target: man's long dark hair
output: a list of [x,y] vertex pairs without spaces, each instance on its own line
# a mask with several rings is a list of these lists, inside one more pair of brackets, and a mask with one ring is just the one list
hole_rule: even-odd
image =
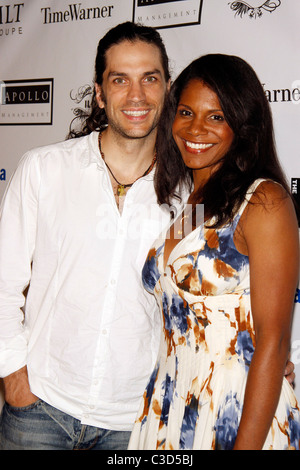
[[[164,43],[159,33],[154,28],[141,25],[131,22],[124,22],[109,30],[103,38],[99,41],[97,51],[95,62],[95,73],[94,82],[101,86],[103,81],[103,74],[106,68],[106,53],[112,46],[127,41],[133,42],[140,41],[156,46],[159,49],[166,82],[170,79],[169,62]],[[91,113],[79,117],[82,122],[81,129],[77,131],[70,129],[68,138],[79,137],[90,134],[92,131],[100,129],[108,123],[104,109],[100,109],[97,103],[95,90],[94,88],[91,103]]]
[[234,134],[233,142],[220,167],[215,171],[207,182],[195,195],[193,202],[204,204],[207,215],[216,217],[215,228],[231,221],[237,208],[243,201],[248,188],[257,178],[265,178],[273,180],[279,183],[290,193],[285,177],[278,160],[274,140],[272,117],[269,105],[262,86],[255,72],[245,61],[238,57],[220,54],[209,54],[194,61],[181,73],[173,84],[163,111],[161,121],[158,127],[157,148],[157,168],[155,180],[155,185],[159,203],[172,205],[172,197],[179,197],[176,192],[179,187],[187,184],[192,188],[192,171],[186,167],[179,151],[172,136],[172,126],[181,94],[191,80],[196,79],[201,81],[217,94],[221,106],[226,120]]

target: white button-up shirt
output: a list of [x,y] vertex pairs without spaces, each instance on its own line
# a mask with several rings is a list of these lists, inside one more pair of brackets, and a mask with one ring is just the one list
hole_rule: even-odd
[[[134,183],[127,193],[122,214],[118,211],[106,167],[100,155],[97,143],[98,134],[94,132],[88,136],[36,149],[24,155],[8,187],[1,206],[0,243],[0,375],[4,377],[27,364],[31,391],[45,401],[87,424],[115,430],[131,430],[142,394],[156,358],[160,334],[160,317],[154,297],[144,290],[141,280],[141,271],[149,249],[154,241],[170,220],[169,211],[157,206],[153,183],[154,171]],[[25,305],[23,291],[30,282]]]

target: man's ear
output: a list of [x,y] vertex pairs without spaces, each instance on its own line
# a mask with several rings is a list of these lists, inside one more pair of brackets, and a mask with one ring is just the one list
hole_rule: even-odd
[[99,108],[104,109],[105,105],[104,101],[102,97],[102,87],[97,83],[95,83],[95,96],[97,103],[99,107]]

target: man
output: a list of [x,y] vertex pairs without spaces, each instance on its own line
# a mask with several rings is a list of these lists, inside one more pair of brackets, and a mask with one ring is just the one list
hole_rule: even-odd
[[[87,124],[98,114],[96,128],[103,124],[103,108],[109,125],[101,133],[101,159],[97,131],[86,131],[87,136],[34,150],[24,155],[9,187],[2,207],[0,235],[0,364],[5,386],[5,403],[2,420],[2,446],[6,448],[63,449],[84,448],[125,449],[143,391],[156,357],[159,338],[159,319],[154,299],[144,291],[141,281],[141,271],[149,248],[169,218],[169,213],[158,207],[153,186],[156,128],[169,82],[168,62],[164,46],[156,30],[127,23],[113,29],[100,41],[96,61],[96,80],[93,113]],[[24,324],[22,310],[24,299],[22,293],[29,283]],[[23,428],[14,422],[21,417],[26,420]]]
[[[92,111],[79,138],[28,152],[22,159],[10,184],[2,205],[0,231],[0,371],[4,381],[6,402],[2,412],[0,445],[1,449],[126,449],[130,433],[144,388],[155,362],[160,332],[160,321],[154,298],[144,291],[141,281],[141,271],[148,251],[153,241],[169,221],[169,212],[157,205],[153,182],[155,155],[156,128],[170,80],[167,55],[160,37],[154,29],[126,23],[113,28],[99,43],[96,64],[95,90]],[[29,285],[23,322],[24,289]]]

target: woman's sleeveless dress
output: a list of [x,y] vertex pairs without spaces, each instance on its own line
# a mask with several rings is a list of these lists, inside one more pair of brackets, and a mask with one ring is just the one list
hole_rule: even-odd
[[[219,229],[207,229],[202,225],[180,241],[171,253],[164,271],[164,238],[157,240],[148,255],[143,271],[144,288],[154,293],[161,308],[163,323],[160,347],[157,362],[147,385],[130,440],[129,449],[172,450],[185,449],[230,450],[234,444],[242,411],[247,375],[255,344],[255,337],[250,302],[249,262],[247,257],[236,250],[233,239],[235,230],[245,206],[261,180],[257,180],[248,191],[246,199],[231,224]],[[279,404],[263,449],[300,449],[300,419],[299,408],[292,388],[284,378]]]

